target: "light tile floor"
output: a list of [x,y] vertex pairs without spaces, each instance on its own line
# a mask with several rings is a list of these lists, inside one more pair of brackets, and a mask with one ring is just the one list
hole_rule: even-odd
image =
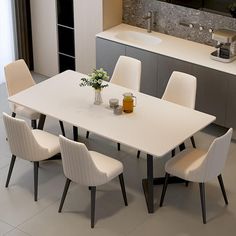
[[[10,184],[8,189],[4,188],[10,160],[10,152],[5,137],[5,133],[2,120],[2,111],[9,112],[6,89],[4,85],[0,85],[0,235],[15,236],[85,236],[89,235],[106,236],[137,236],[150,235],[173,236],[197,236],[201,235],[214,236],[236,236],[236,143],[232,141],[229,157],[223,175],[230,205],[225,206],[217,180],[212,181],[206,185],[207,197],[207,225],[202,224],[198,184],[192,184],[187,188],[181,184],[169,186],[163,208],[158,207],[161,190],[160,186],[155,188],[156,212],[148,215],[140,180],[146,175],[146,162],[144,152],[139,160],[136,157],[136,150],[130,148],[123,145],[120,153],[116,149],[116,143],[97,136],[91,133],[90,138],[85,140],[85,130],[80,130],[79,140],[84,143],[90,148],[111,156],[123,162],[124,166],[124,173],[129,205],[128,207],[124,207],[122,196],[120,191],[119,182],[115,180],[106,185],[99,187],[96,200],[96,223],[94,229],[90,229],[90,196],[87,188],[72,184],[66,199],[62,213],[58,213],[59,204],[65,181],[60,160],[52,161],[45,161],[40,164],[39,177],[39,202],[33,202],[33,167],[31,163],[18,159],[14,168]],[[213,125],[195,135],[197,145],[207,149],[214,138],[225,132],[224,128]],[[59,121],[48,118],[45,125],[45,129],[55,134],[60,134]],[[155,158],[155,175],[160,176],[164,174],[163,166],[169,155],[161,159]],[[71,126],[65,123],[67,137],[72,137]],[[39,82],[46,78],[34,74],[35,79]]]

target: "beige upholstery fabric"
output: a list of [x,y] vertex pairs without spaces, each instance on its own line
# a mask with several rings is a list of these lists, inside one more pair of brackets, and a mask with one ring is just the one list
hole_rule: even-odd
[[[34,85],[35,85],[35,83],[25,62],[23,59],[21,59],[7,65],[4,69],[5,71],[5,76],[8,93],[9,96],[11,96]],[[16,105],[17,104],[10,104],[10,107],[12,111],[19,115],[23,116],[32,120],[38,119],[40,115],[40,114],[34,111],[24,107]]]
[[180,153],[166,163],[165,168],[166,172],[170,174],[181,178],[189,181],[202,183],[212,179],[216,177],[221,174],[227,158],[230,142],[232,135],[233,130],[230,128],[227,133],[222,136],[215,139],[211,145],[208,151],[198,150],[200,149],[190,148],[185,150]]
[[10,148],[12,154],[23,159],[31,161],[38,161],[47,159],[51,157],[60,152],[59,140],[58,137],[47,132],[40,130],[31,130],[24,120],[19,119],[11,117],[5,113],[3,113],[3,119]]
[[130,57],[124,56],[120,56],[117,62],[112,76],[110,82],[122,86],[138,91],[140,90],[141,70],[141,61],[138,60]]
[[174,71],[171,76],[168,83],[164,93],[162,97],[164,100],[178,104],[184,106],[194,109],[195,108],[195,104],[196,92],[197,84],[196,77],[193,76],[185,73]]
[[122,163],[116,160],[104,155],[93,151],[89,151],[83,143],[79,143],[68,139],[60,135],[59,139],[60,143],[62,159],[64,173],[66,177],[74,182],[87,186],[98,186],[104,184],[108,182],[112,179],[116,177],[123,172],[123,167]]

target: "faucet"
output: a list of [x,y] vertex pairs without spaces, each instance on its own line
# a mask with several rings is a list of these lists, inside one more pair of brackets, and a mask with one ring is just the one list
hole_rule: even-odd
[[147,32],[150,33],[152,32],[152,12],[150,11],[148,11],[147,15],[142,18],[145,20],[147,20]]

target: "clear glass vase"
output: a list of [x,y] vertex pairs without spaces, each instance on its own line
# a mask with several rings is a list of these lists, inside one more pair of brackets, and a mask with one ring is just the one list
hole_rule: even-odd
[[103,100],[102,102],[101,89],[95,89],[95,96],[94,103],[95,105],[99,105],[102,104]]

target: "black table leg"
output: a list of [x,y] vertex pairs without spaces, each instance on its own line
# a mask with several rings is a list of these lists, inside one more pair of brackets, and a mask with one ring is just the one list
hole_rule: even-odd
[[46,117],[46,115],[42,114],[40,114],[40,116],[38,124],[38,129],[43,130],[44,125]]
[[147,179],[143,179],[142,182],[144,192],[147,206],[148,208],[148,213],[153,213],[154,211],[154,204],[153,187],[153,156],[148,154],[147,155]]

